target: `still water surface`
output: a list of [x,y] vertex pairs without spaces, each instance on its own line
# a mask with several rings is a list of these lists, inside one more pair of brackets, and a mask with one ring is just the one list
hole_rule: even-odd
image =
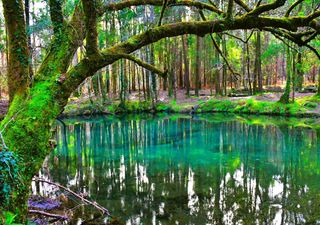
[[[90,119],[80,119],[67,120],[57,125],[56,137],[58,145],[42,169],[42,176],[85,194],[105,207],[124,224],[195,224],[199,225],[206,224],[316,224],[320,222],[320,132],[309,128],[297,127],[286,124],[285,119],[277,119],[275,123],[265,123],[272,119],[267,117],[254,118],[244,118],[217,114],[198,117],[184,116],[146,116],[117,118],[113,117],[97,117]],[[258,119],[263,125],[254,124]]]

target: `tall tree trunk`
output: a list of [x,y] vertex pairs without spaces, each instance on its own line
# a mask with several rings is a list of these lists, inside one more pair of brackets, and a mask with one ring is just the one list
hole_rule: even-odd
[[31,82],[33,77],[32,59],[32,48],[31,43],[30,26],[30,2],[29,0],[25,0],[25,17],[26,21],[27,39],[28,43],[29,59],[29,75]]
[[320,66],[318,66],[318,84],[317,95],[320,95]]
[[302,63],[302,54],[301,50],[299,50],[297,58],[297,66],[296,64],[297,72],[297,77],[296,86],[298,90],[301,90],[303,86],[303,82],[304,82],[302,66],[303,66]]
[[286,80],[286,84],[285,89],[283,94],[280,98],[279,102],[286,104],[289,103],[290,94],[291,86],[291,58],[290,49],[291,48],[287,47],[286,68],[286,73],[287,75]]
[[189,97],[190,95],[190,80],[189,75],[190,77],[189,67],[188,50],[188,43],[187,36],[182,36],[183,48],[184,67],[184,86],[186,90],[186,96]]
[[[255,62],[255,85],[254,83],[255,92],[257,91],[261,92],[263,88],[262,82],[263,82],[261,67],[261,32],[259,31],[257,31],[256,36],[256,43],[255,41],[256,46],[255,51],[256,51]],[[257,86],[258,84],[258,88]]]
[[[227,94],[227,79],[228,81],[227,77],[228,73],[227,72],[227,66],[225,62],[224,61],[222,75],[223,88],[224,92],[223,90],[223,95],[226,96]],[[222,41],[222,48],[223,54],[226,58],[227,57],[226,40],[225,34],[224,36],[223,34]]]
[[26,28],[23,5],[21,0],[2,0],[4,10],[4,14],[6,23],[6,27],[8,34],[8,41],[9,55],[7,76],[8,82],[9,101],[12,102],[15,94],[20,94],[24,93],[29,84],[29,63],[28,40],[26,30]]
[[199,96],[199,92],[201,88],[201,50],[202,52],[201,45],[201,37],[197,36],[196,39],[196,63],[195,70],[196,68],[195,75],[195,95],[198,96]]
[[[220,82],[221,84],[220,77],[220,72],[219,68],[220,62],[220,55],[218,49],[215,48],[215,68],[216,66],[215,73],[215,90],[216,96],[221,95],[222,95],[222,92]],[[219,47],[220,45],[221,40],[218,34],[216,34],[216,38],[217,44]]]

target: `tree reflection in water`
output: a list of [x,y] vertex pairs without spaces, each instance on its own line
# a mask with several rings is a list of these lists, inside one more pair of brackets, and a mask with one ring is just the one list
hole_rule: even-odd
[[[320,196],[318,191],[320,187],[320,158],[319,151],[320,133],[316,130],[293,126],[282,123],[271,125],[252,125],[243,122],[243,119],[222,115],[212,116],[194,118],[187,116],[172,116],[154,117],[148,116],[119,118],[111,117],[101,117],[90,119],[79,119],[75,121],[65,121],[67,125],[58,124],[56,135],[58,146],[48,159],[47,164],[41,171],[42,175],[72,189],[86,194],[110,210],[112,214],[120,218],[127,224],[302,224],[306,223],[314,224],[320,221]],[[40,192],[46,193],[48,187],[40,186]]]

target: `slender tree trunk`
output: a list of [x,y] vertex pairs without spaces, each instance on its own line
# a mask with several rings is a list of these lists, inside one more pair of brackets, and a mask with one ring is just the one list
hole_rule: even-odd
[[[262,92],[263,86],[262,74],[261,67],[261,32],[259,31],[257,31],[256,36],[256,47],[255,52],[256,50],[255,65],[255,82],[254,87],[256,90],[257,91]],[[258,83],[258,88],[257,86]]]
[[318,68],[318,87],[317,94],[320,95],[320,65]]
[[284,92],[279,101],[280,102],[285,104],[289,103],[290,94],[291,86],[291,58],[290,49],[291,48],[287,47],[287,53],[286,62],[287,60],[286,67],[286,72],[287,76],[286,80],[286,84]]
[[[222,95],[222,93],[220,83],[221,83],[220,78],[220,73],[219,69],[220,61],[220,56],[219,52],[215,47],[215,63],[216,67],[215,72],[215,90],[216,96],[218,95]],[[217,45],[220,46],[220,39],[219,35],[216,34],[216,37]]]
[[297,58],[297,66],[296,64],[297,70],[297,80],[296,84],[297,84],[296,86],[298,90],[301,90],[303,86],[304,78],[303,78],[302,61],[302,54],[300,50],[299,50]]
[[190,80],[189,75],[190,77],[189,68],[188,50],[188,45],[187,36],[182,36],[183,48],[184,66],[185,71],[184,72],[184,86],[186,90],[186,96],[189,97],[190,95]]
[[196,63],[195,70],[196,68],[195,75],[195,95],[198,96],[199,96],[199,92],[201,88],[201,50],[201,37],[197,36],[196,39]]
[[29,56],[29,74],[30,80],[32,83],[33,76],[32,59],[32,48],[31,43],[30,26],[30,2],[29,0],[25,0],[25,16],[26,22],[27,36]]
[[[227,67],[226,63],[224,63],[223,68],[223,73],[222,77],[223,83],[223,87],[224,93],[223,93],[226,97],[227,93]],[[227,56],[226,42],[226,38],[225,35],[223,35],[222,42],[222,49],[224,56],[228,57]]]

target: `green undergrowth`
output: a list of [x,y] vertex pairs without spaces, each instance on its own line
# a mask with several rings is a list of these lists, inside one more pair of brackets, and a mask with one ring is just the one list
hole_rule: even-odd
[[232,101],[228,100],[210,100],[199,105],[198,109],[196,111],[197,113],[220,112],[238,113],[253,114],[279,115],[293,116],[304,115],[307,111],[307,107],[297,102],[286,104],[281,103],[277,102],[271,102],[259,101],[252,99],[247,100]]
[[190,112],[195,104],[187,103],[179,104],[175,101],[170,101],[169,103],[163,102],[159,102],[153,105],[151,101],[128,101],[124,103],[117,102],[107,103],[103,103],[100,101],[88,101],[90,100],[79,103],[70,103],[66,106],[63,115],[81,115],[104,114],[115,114],[132,113],[155,112],[171,112],[171,113],[175,112],[177,113]]
[[207,101],[202,101],[182,103],[178,103],[174,100],[167,102],[159,102],[153,105],[151,101],[128,101],[124,103],[117,102],[101,103],[101,101],[87,101],[76,104],[74,103],[68,104],[65,109],[64,115],[70,116],[79,115],[106,114],[123,114],[151,112],[152,113],[160,112],[177,113],[200,113],[223,112],[241,114],[277,115],[288,116],[317,116],[320,99],[318,96],[309,96],[307,97],[299,98],[293,103],[285,104],[278,102],[259,101],[254,99],[238,100],[231,101],[227,99],[225,100],[212,99]]

